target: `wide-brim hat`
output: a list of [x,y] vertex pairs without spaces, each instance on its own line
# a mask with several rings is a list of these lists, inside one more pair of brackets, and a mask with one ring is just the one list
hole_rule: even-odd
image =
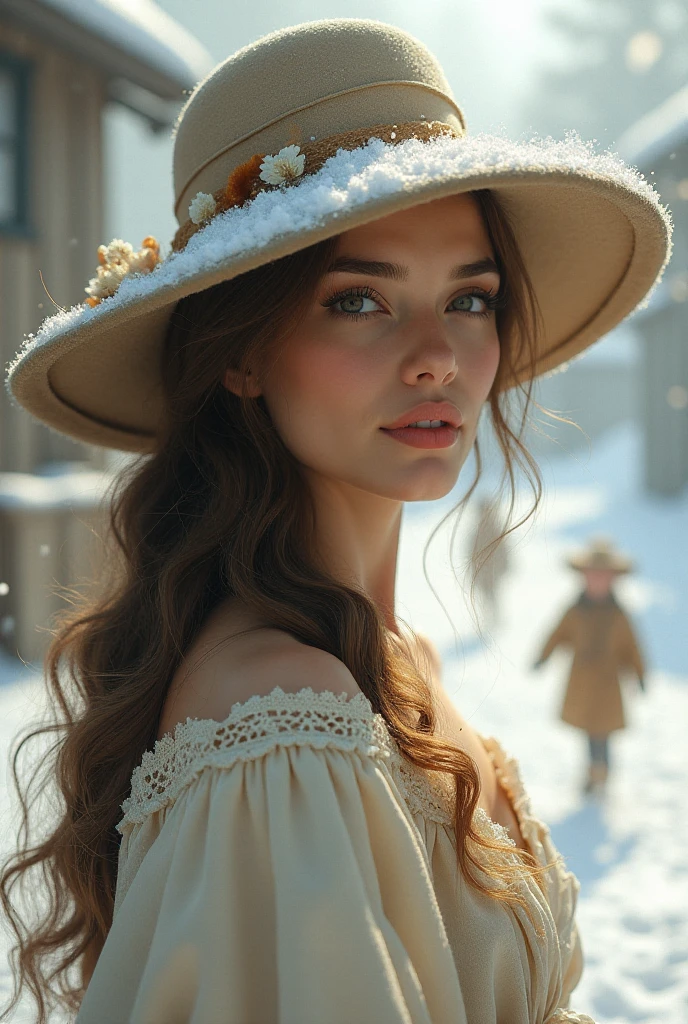
[[[75,439],[124,450],[153,451],[166,416],[160,369],[162,344],[171,314],[180,299],[366,222],[442,197],[486,188],[493,190],[510,221],[538,299],[543,328],[535,366],[536,376],[565,363],[617,324],[642,302],[658,279],[670,253],[671,221],[652,185],[613,154],[599,153],[576,138],[515,142],[488,135],[470,136],[439,63],[421,43],[397,28],[369,20],[341,19],[311,22],[266,36],[221,63],[194,91],[179,117],[174,148],[175,211],[180,225],[170,254],[161,260],[156,239],[146,238],[138,252],[119,240],[100,248],[98,275],[89,283],[87,302],[46,319],[36,334],[29,336],[8,371],[9,395],[38,419]],[[517,368],[512,385],[532,374],[526,365]]]
[[633,561],[626,555],[615,548],[611,540],[605,537],[596,537],[591,539],[586,547],[572,554],[567,560],[567,564],[572,568],[578,571],[583,571],[593,569],[610,570],[619,574],[630,573],[634,567]]

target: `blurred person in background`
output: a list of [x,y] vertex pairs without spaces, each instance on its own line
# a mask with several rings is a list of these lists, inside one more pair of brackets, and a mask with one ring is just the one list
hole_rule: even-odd
[[626,727],[620,675],[630,670],[636,675],[641,690],[645,690],[645,664],[639,643],[629,617],[620,604],[614,590],[615,580],[633,569],[632,560],[615,550],[608,538],[592,538],[587,547],[569,559],[568,564],[583,576],[584,587],[576,602],[567,610],[546,641],[534,668],[540,668],[558,646],[573,651],[573,660],[560,716],[563,721],[586,732],[590,756],[584,787],[585,792],[602,791],[608,777],[610,764],[609,739],[611,733]]
[[499,604],[499,593],[501,581],[508,571],[510,562],[509,539],[504,536],[505,528],[504,518],[500,514],[498,506],[488,498],[482,497],[478,503],[477,516],[470,541],[471,545],[470,562],[479,610],[484,614],[489,627],[496,627],[500,622]]
[[[533,815],[515,763],[496,742],[477,733],[444,691],[437,652],[400,619],[395,606],[395,575],[404,502],[444,499],[474,449],[481,415],[488,412],[513,509],[516,471],[526,473],[537,505],[542,480],[522,440],[533,378],[584,350],[641,302],[668,260],[671,221],[652,186],[618,159],[575,141],[508,142],[501,136],[470,136],[441,66],[423,44],[397,28],[365,19],[310,22],[271,35],[227,58],[192,93],[177,125],[174,154],[177,230],[169,258],[149,235],[138,252],[119,239],[102,248],[85,305],[49,319],[18,355],[9,374],[10,393],[37,418],[74,437],[143,454],[122,473],[112,506],[113,568],[99,597],[71,603],[55,630],[45,666],[59,721],[49,729],[58,760],[43,759],[38,782],[58,789],[61,819],[32,846],[32,831],[0,878],[0,893],[18,942],[18,975],[44,1005],[54,1001],[77,1013],[78,1024],[166,1021],[325,1024],[589,1024],[590,1018],[566,1008],[583,967],[575,916],[577,882],[558,856],[547,827]],[[46,892],[46,916],[26,922],[10,895],[17,880],[32,882],[36,873]]]

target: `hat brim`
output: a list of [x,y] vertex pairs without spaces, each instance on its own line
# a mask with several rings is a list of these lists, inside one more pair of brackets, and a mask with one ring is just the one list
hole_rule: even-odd
[[612,555],[604,565],[594,561],[589,554],[584,554],[579,556],[573,556],[567,560],[568,567],[581,572],[588,570],[596,570],[611,571],[619,575],[626,574],[632,572],[635,564],[629,559],[621,555],[617,556]]
[[[564,364],[620,322],[646,299],[670,257],[671,220],[650,183],[611,154],[600,154],[576,138],[515,142],[484,135],[458,138],[441,137],[425,143],[412,138],[392,146],[376,139],[353,151],[339,150],[320,170],[283,189],[262,192],[247,205],[220,214],[193,236],[182,251],[170,255],[150,274],[125,278],[116,294],[94,307],[78,306],[49,318],[26,342],[9,368],[7,386],[12,398],[43,422],[77,440],[122,450],[152,452],[165,413],[160,383],[161,347],[171,312],[182,298],[362,224],[434,199],[484,188],[494,189],[509,217],[534,286],[542,315],[543,331],[534,374],[539,375]],[[519,368],[520,379],[529,375],[528,367]]]

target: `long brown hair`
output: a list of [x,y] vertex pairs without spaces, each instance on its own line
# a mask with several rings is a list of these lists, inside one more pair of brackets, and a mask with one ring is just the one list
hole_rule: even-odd
[[[435,734],[436,717],[430,687],[403,644],[391,641],[381,612],[365,594],[340,583],[323,571],[309,545],[314,510],[300,467],[275,430],[263,400],[232,395],[220,382],[228,365],[243,371],[272,355],[312,300],[318,283],[332,257],[336,241],[332,238],[178,302],[165,340],[163,380],[169,416],[156,453],[135,460],[118,478],[111,494],[107,571],[96,597],[69,590],[70,605],[57,616],[44,663],[53,719],[27,732],[14,749],[12,765],[22,812],[19,849],[6,863],[0,880],[0,897],[17,939],[12,955],[15,980],[12,1002],[0,1019],[7,1019],[26,985],[36,1000],[41,1024],[54,1006],[77,1010],[112,922],[118,855],[117,824],[134,769],[155,740],[162,707],[171,678],[213,607],[232,595],[265,622],[337,657],[347,666],[376,712],[382,714],[406,758],[423,768],[452,774],[456,781],[457,856],[463,875],[478,889],[508,902],[525,902],[513,880],[519,872],[539,873],[533,857],[475,832],[472,821],[480,788],[478,770],[468,754]],[[506,307],[497,313],[502,356],[489,404],[513,501],[516,466],[524,467],[538,501],[541,481],[521,438],[529,397],[529,384],[518,388],[516,424],[503,385],[514,382],[515,368],[532,365],[538,314],[533,291],[506,216],[490,192],[474,193],[491,237],[507,294]],[[53,737],[50,751],[24,787],[17,761],[24,743],[45,735]],[[57,792],[59,814],[48,835],[37,838],[31,827],[37,796],[45,789]],[[16,883],[20,892],[40,891],[47,897],[29,921],[11,898]],[[510,851],[512,857],[490,858],[489,878],[477,855],[479,846]]]

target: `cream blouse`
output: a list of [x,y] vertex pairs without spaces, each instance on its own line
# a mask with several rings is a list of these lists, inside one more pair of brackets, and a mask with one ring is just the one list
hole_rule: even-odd
[[[582,959],[574,918],[578,883],[554,848],[547,827],[533,817],[515,765],[494,740],[484,740],[532,854],[547,868],[545,893],[530,876],[519,881],[532,915],[481,893],[465,881],[457,865],[449,776],[416,768],[400,752],[383,721],[362,693],[351,698],[304,689],[289,694],[279,689],[234,705],[225,722],[190,718],[156,743],[133,773],[130,797],[124,802],[114,920],[77,1017],[78,1024],[581,1024],[592,1019],[563,1009],[581,973]],[[477,831],[514,845],[505,830],[478,808],[474,820]],[[506,856],[474,847],[478,858]]]

